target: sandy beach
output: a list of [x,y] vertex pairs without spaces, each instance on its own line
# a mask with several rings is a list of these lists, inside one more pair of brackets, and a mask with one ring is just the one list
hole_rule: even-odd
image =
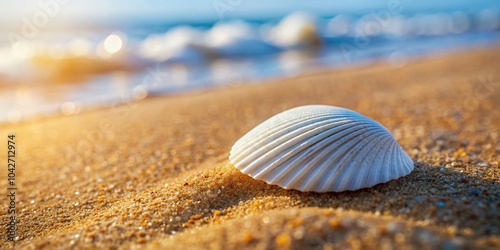
[[[235,84],[231,87],[166,97],[155,97],[121,106],[85,112],[75,115],[45,118],[16,124],[1,124],[2,144],[0,158],[7,159],[7,134],[14,133],[17,147],[16,183],[18,188],[16,195],[17,240],[15,244],[6,241],[7,230],[3,226],[1,247],[27,249],[139,249],[436,249],[500,248],[500,72],[500,46],[427,58],[413,59],[400,68],[382,63],[351,69],[327,70],[261,83]],[[232,144],[248,131],[271,116],[287,109],[306,104],[323,104],[345,107],[375,119],[388,128],[415,163],[414,172],[402,178],[359,191],[318,194],[287,190],[252,179],[231,166],[227,158]],[[7,192],[5,188],[0,213],[4,224],[9,222]],[[7,169],[1,173],[7,180]]]

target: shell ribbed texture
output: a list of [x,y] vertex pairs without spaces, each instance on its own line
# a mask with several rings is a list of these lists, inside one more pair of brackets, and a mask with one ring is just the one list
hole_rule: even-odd
[[290,109],[274,116],[254,128],[235,143],[231,150],[229,159],[232,164],[242,172],[254,178],[289,189],[304,191],[327,192],[338,192],[348,190],[355,190],[373,186],[409,174],[413,169],[413,161],[403,150],[389,131],[377,122],[354,111],[333,106],[311,105]]

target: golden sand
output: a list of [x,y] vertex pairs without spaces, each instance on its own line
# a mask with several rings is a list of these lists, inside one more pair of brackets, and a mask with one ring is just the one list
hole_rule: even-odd
[[[475,247],[500,247],[500,171],[499,167],[500,89],[500,47],[434,58],[414,60],[402,67],[396,68],[382,64],[347,70],[331,70],[260,84],[246,84],[213,91],[150,99],[118,107],[93,111],[71,116],[47,118],[15,125],[1,125],[4,141],[9,132],[16,133],[17,157],[17,196],[18,240],[14,246],[21,248],[56,248],[261,249],[337,249],[344,246],[353,249],[424,249],[436,248],[455,249]],[[253,179],[241,173],[229,164],[227,158],[231,145],[246,132],[269,117],[286,109],[305,104],[326,104],[350,108],[377,120],[390,130],[415,162],[415,170],[408,176],[359,191],[320,194],[286,190]],[[7,198],[1,204],[1,221],[8,222]],[[2,247],[13,246],[2,231]],[[7,146],[1,146],[0,158],[5,159]]]

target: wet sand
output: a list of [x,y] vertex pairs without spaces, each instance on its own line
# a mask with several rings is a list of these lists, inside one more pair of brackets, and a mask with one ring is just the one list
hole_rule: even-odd
[[[437,57],[413,60],[402,67],[392,67],[383,63],[355,69],[329,70],[263,83],[235,85],[225,89],[167,97],[152,98],[118,107],[98,110],[70,116],[47,118],[14,125],[1,125],[2,136],[6,142],[8,133],[16,133],[17,157],[16,179],[18,188],[16,196],[18,247],[32,249],[46,248],[237,249],[337,249],[344,246],[353,249],[427,249],[496,248],[500,247],[500,147],[499,143],[500,113],[500,46]],[[232,144],[250,129],[275,114],[287,109],[306,104],[328,104],[353,109],[378,121],[389,129],[415,162],[415,170],[405,177],[359,191],[320,194],[286,190],[253,179],[241,173],[229,164],[227,158]],[[8,222],[7,201],[5,197],[1,204],[1,221]],[[5,159],[7,150],[5,141],[1,147],[0,158]],[[1,247],[14,246],[6,241],[4,228]]]

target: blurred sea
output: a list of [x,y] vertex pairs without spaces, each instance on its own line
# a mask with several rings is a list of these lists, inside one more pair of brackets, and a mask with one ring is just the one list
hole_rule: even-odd
[[473,3],[457,6],[450,5],[428,8],[419,7],[407,8],[397,1],[362,11],[358,9],[338,11],[299,11],[262,15],[243,15],[239,17],[224,17],[235,0],[224,5],[212,4],[217,17],[210,19],[198,18],[194,21],[166,20],[156,17],[144,17],[129,23],[125,17],[84,23],[77,27],[58,27],[40,30],[41,19],[26,19],[20,30],[2,32],[0,40],[0,122],[18,122],[32,117],[59,114],[71,115],[88,109],[117,105],[153,96],[224,87],[240,84],[254,83],[264,79],[284,77],[320,69],[348,67],[384,61],[395,67],[402,67],[410,58],[435,55],[500,44],[500,7],[492,1],[478,5]]

